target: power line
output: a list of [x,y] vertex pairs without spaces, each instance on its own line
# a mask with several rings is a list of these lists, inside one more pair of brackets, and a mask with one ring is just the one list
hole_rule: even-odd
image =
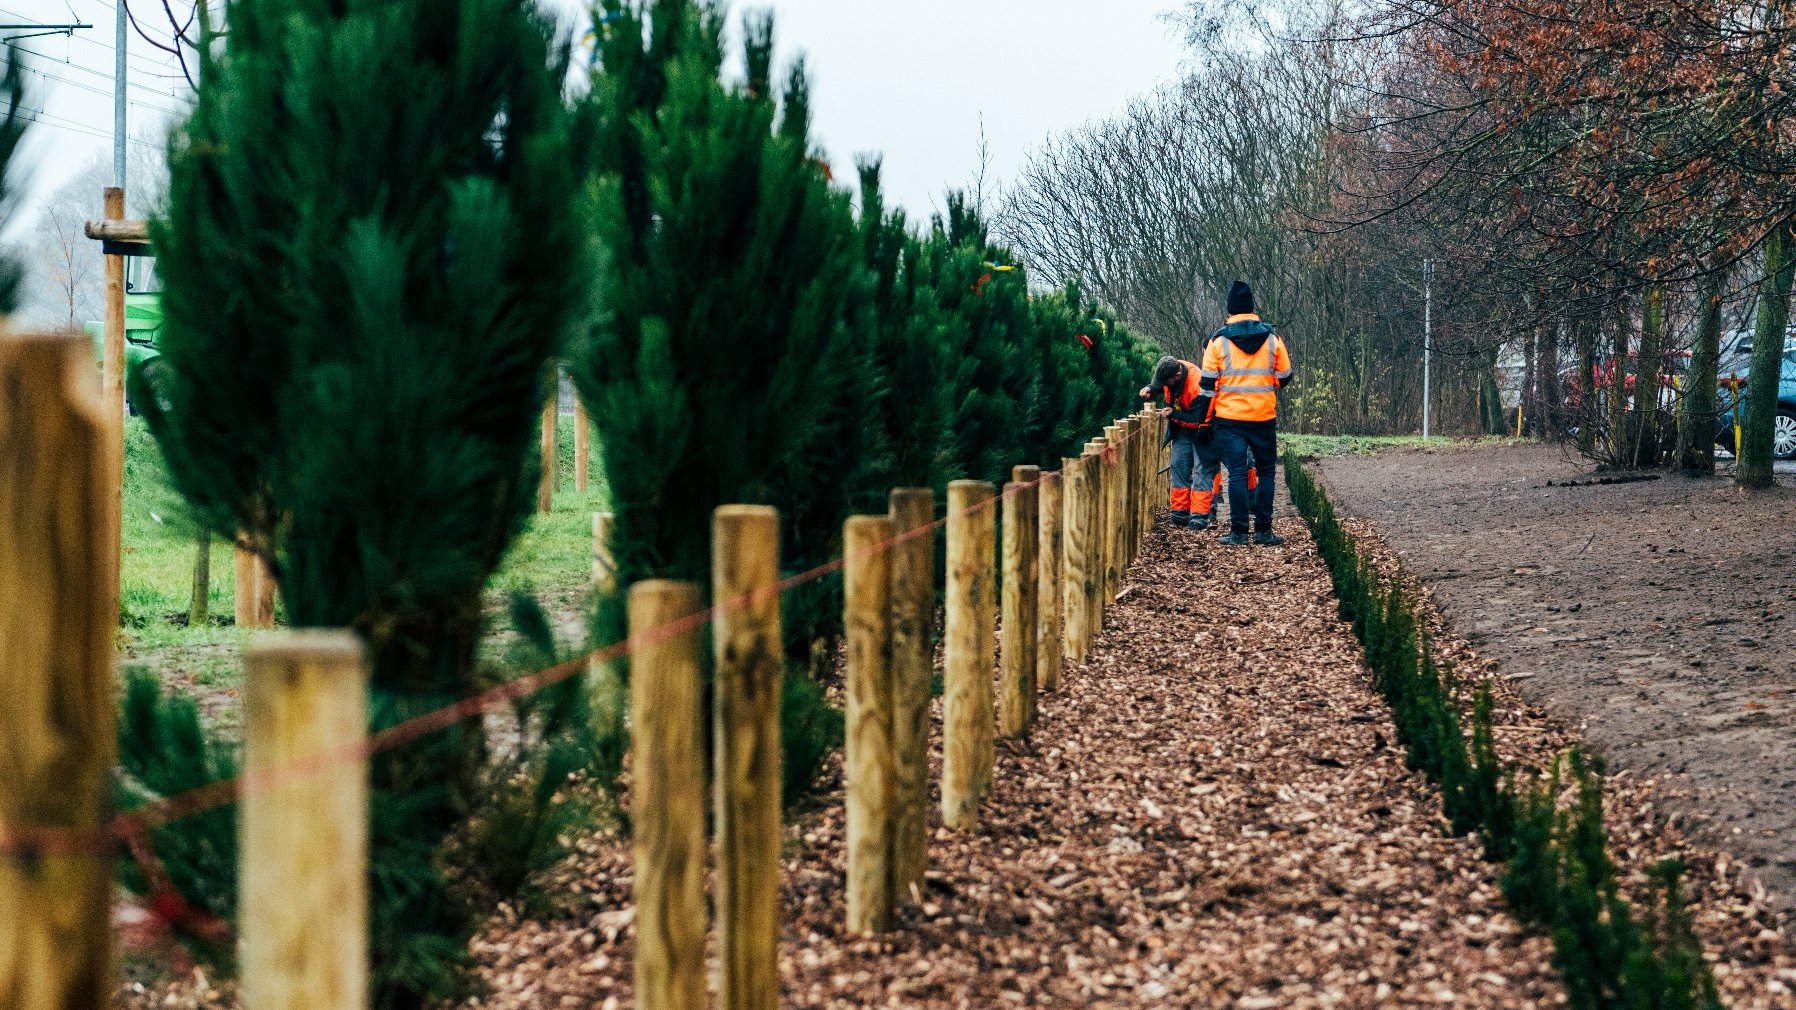
[[[111,98],[112,92],[40,70],[27,65],[24,69],[48,80],[55,81],[97,96]],[[183,110],[169,108],[136,98],[128,98],[129,103],[138,107],[149,109],[171,116],[178,117],[185,114]],[[172,98],[175,96],[158,96],[164,98]]]
[[[109,82],[114,82],[114,77],[66,59],[58,60],[22,46],[12,46],[15,50],[52,64],[68,67]],[[128,82],[126,86],[160,98],[171,98],[175,96],[147,86]]]

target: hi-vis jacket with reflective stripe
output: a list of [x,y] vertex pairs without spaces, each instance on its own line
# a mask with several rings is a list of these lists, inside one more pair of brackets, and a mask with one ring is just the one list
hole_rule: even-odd
[[1205,351],[1200,375],[1203,389],[1215,396],[1214,417],[1251,423],[1276,420],[1278,390],[1293,376],[1292,364],[1283,340],[1255,314],[1231,316],[1227,325],[1214,336]]

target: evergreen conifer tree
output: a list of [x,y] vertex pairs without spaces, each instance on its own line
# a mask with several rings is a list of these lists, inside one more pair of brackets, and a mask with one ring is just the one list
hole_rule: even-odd
[[[151,225],[165,291],[164,367],[137,398],[198,521],[256,551],[273,569],[292,625],[355,628],[369,646],[377,728],[447,704],[476,689],[482,589],[532,509],[534,424],[547,366],[586,311],[587,260],[579,174],[560,86],[566,71],[556,30],[528,0],[460,0],[433,4],[375,0],[229,0],[225,46],[207,55],[193,113],[173,140],[168,217]],[[449,730],[374,759],[372,946],[378,1005],[415,1007],[449,992],[470,917],[447,897],[437,846],[468,814],[484,751],[477,726]]]
[[800,67],[774,100],[771,21],[750,19],[746,36],[747,81],[739,87],[722,83],[722,9],[696,0],[656,0],[651,4],[607,4],[590,100],[599,166],[597,227],[608,251],[598,278],[604,313],[573,365],[574,378],[603,433],[602,457],[617,516],[616,556],[623,583],[653,575],[703,579],[708,570],[710,511],[725,502],[766,502],[786,508],[789,558],[824,561],[815,530],[838,526],[847,500],[814,483],[818,473],[848,469],[845,463],[814,458],[819,451],[854,454],[838,390],[864,380],[846,318],[863,282],[847,194],[833,188],[809,149],[807,84]]
[[[0,227],[10,222],[17,196],[13,174],[15,155],[25,132],[25,87],[22,57],[15,49],[8,47],[0,56],[0,104],[3,108],[3,115],[0,119]],[[11,313],[17,306],[18,294],[23,275],[23,267],[14,257],[0,255],[0,316]]]

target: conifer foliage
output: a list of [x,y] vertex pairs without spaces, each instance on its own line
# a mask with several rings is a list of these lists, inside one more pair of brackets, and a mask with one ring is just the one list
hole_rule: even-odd
[[[533,429],[546,369],[589,302],[580,177],[560,87],[566,71],[556,30],[528,0],[233,0],[225,6],[227,44],[208,56],[192,115],[173,141],[168,217],[152,227],[165,289],[164,365],[139,397],[178,486],[205,527],[254,549],[273,569],[292,625],[355,628],[370,648],[376,724],[387,725],[473,693],[483,587],[530,511],[534,492]],[[380,1004],[409,1007],[448,992],[468,918],[448,901],[436,853],[444,835],[467,815],[484,750],[477,730],[463,728],[375,758],[373,958]]]
[[[0,227],[9,222],[16,198],[15,181],[11,174],[15,155],[25,132],[26,120],[24,69],[17,51],[9,46],[0,54]],[[0,315],[9,313],[17,307],[18,293],[23,274],[21,264],[12,257],[0,256]]]

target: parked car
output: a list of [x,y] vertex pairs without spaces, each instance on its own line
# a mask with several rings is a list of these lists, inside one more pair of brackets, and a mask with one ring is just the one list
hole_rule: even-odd
[[[155,367],[154,363],[160,356],[159,341],[163,320],[160,289],[156,279],[153,258],[128,258],[126,282],[125,350],[127,378],[145,369]],[[85,323],[84,330],[93,344],[96,367],[103,367],[104,345],[104,324],[101,320]],[[138,406],[128,401],[128,407],[132,413],[139,413]],[[126,387],[128,393],[132,384],[128,381]]]
[[[1783,351],[1777,398],[1777,412],[1774,424],[1773,455],[1778,460],[1796,459],[1796,339],[1787,340]],[[1734,372],[1724,372],[1719,397],[1720,413],[1716,438],[1717,445],[1737,454],[1734,429],[1735,419],[1734,408],[1736,397],[1744,395],[1746,369],[1743,361]],[[1747,344],[1738,349],[1741,356],[1750,356],[1751,347]],[[1740,405],[1742,418],[1746,406],[1743,401]]]

